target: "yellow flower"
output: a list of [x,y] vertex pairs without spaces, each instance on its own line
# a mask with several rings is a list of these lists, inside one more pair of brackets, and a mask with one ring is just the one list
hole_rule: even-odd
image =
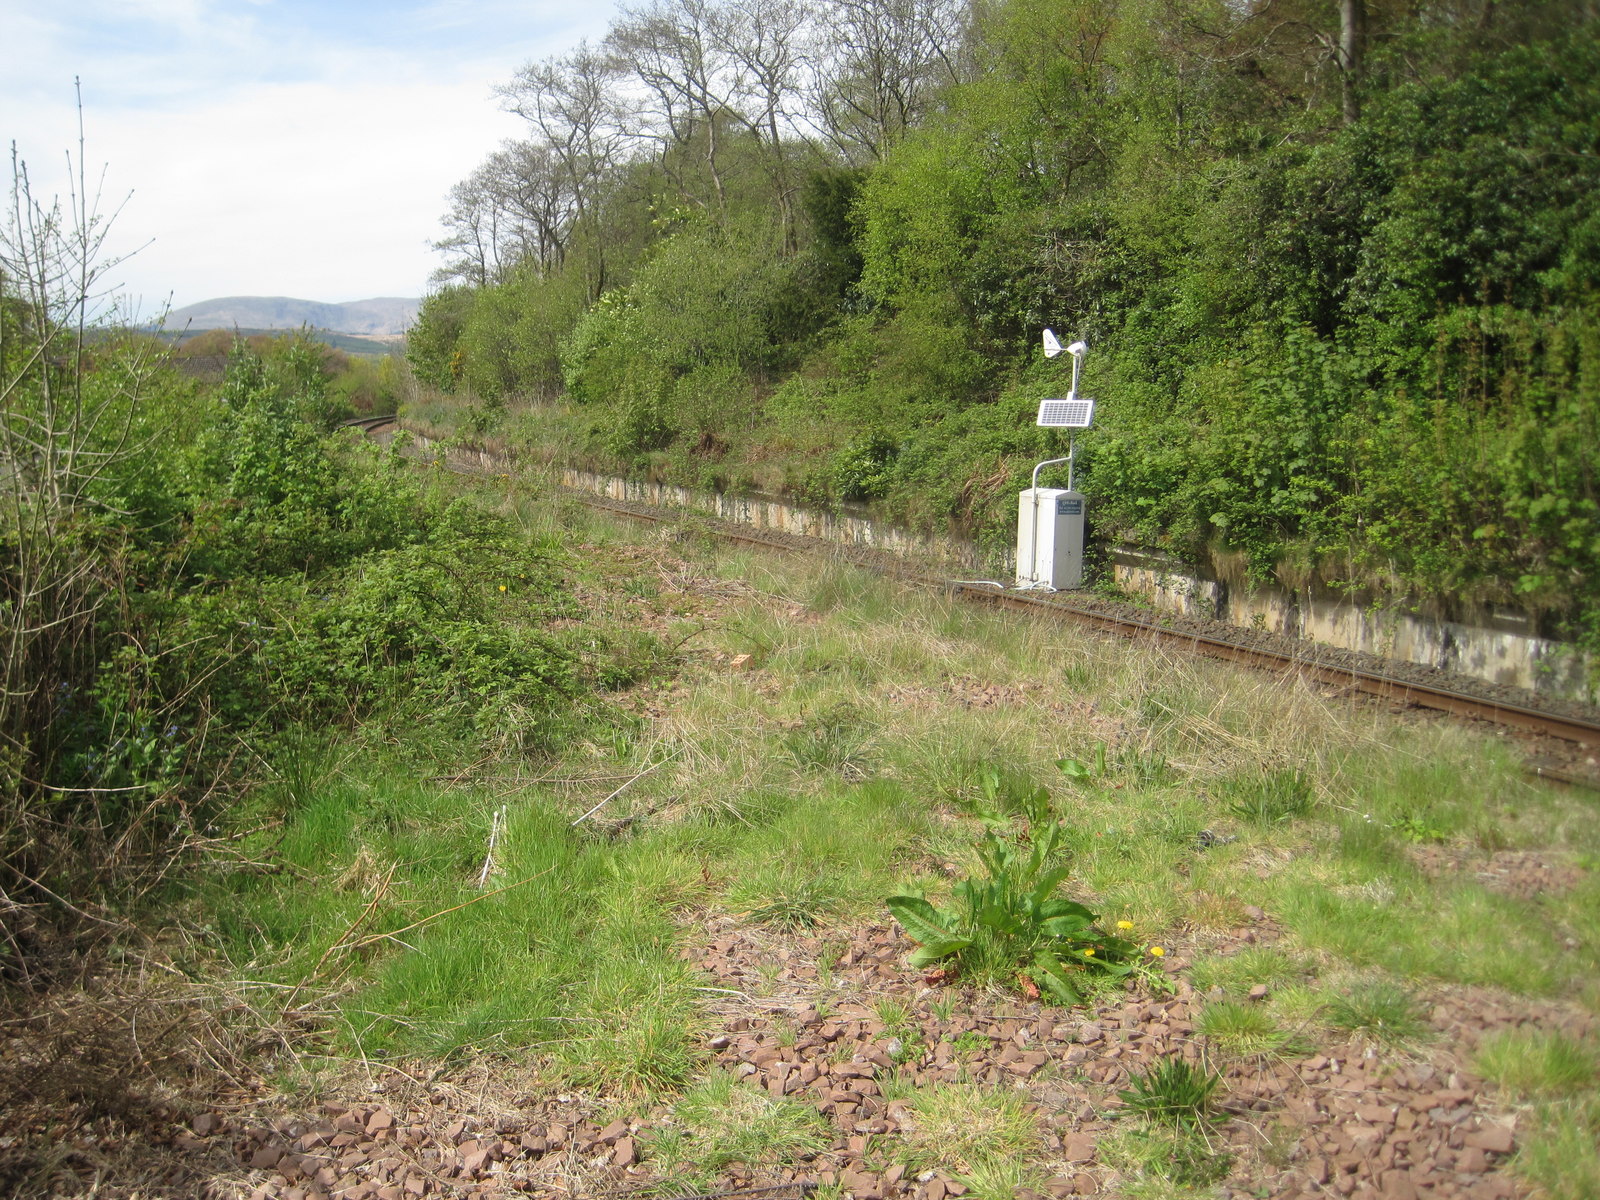
[[1117,928],[1124,930],[1129,930],[1134,927],[1132,921],[1122,920],[1117,921]]
[[499,592],[507,592],[507,586],[502,583],[499,587]]
[[1156,957],[1163,957],[1166,951],[1159,945],[1149,947],[1149,953]]
[[1088,948],[1083,951],[1084,955],[1090,957],[1094,956],[1095,952],[1095,948]]

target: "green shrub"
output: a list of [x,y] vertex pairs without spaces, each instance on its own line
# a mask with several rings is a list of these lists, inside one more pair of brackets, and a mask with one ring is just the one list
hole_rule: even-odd
[[892,465],[898,453],[898,445],[882,433],[875,432],[856,439],[836,454],[833,461],[833,490],[841,500],[858,501],[881,498],[887,494],[892,478]]

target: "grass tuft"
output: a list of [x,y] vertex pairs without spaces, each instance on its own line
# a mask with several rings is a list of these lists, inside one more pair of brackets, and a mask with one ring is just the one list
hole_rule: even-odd
[[1037,1151],[1042,1137],[1037,1117],[1028,1110],[1027,1097],[1013,1092],[994,1091],[964,1084],[937,1084],[912,1096],[911,1127],[906,1131],[905,1143],[912,1165],[922,1169],[945,1167],[966,1178],[988,1178]]
[[1278,770],[1259,775],[1253,775],[1232,781],[1223,792],[1228,799],[1227,811],[1240,820],[1259,826],[1267,827],[1304,816],[1312,809],[1311,786],[1304,774],[1295,770]]
[[1476,1069],[1484,1077],[1522,1099],[1541,1099],[1569,1095],[1595,1086],[1600,1069],[1600,1062],[1592,1046],[1559,1032],[1529,1029],[1500,1031],[1485,1038],[1475,1058]]
[[1216,1149],[1201,1131],[1165,1124],[1143,1123],[1123,1126],[1100,1140],[1097,1147],[1101,1160],[1121,1175],[1120,1194],[1131,1200],[1172,1200],[1176,1197],[1210,1194],[1209,1189],[1227,1176],[1232,1156]]
[[802,869],[787,863],[767,865],[743,876],[731,886],[727,899],[732,910],[750,921],[790,931],[813,928],[822,924],[838,907],[838,897],[833,882],[821,871]]
[[1224,1000],[1205,1005],[1196,1024],[1197,1032],[1209,1039],[1224,1056],[1236,1058],[1260,1058],[1310,1053],[1311,1043],[1304,1033],[1283,1027],[1272,1012],[1264,1005]]
[[859,780],[871,774],[875,762],[872,747],[879,727],[853,702],[839,701],[815,713],[798,728],[790,731],[784,736],[784,746],[790,758],[803,770],[815,770],[838,774],[847,779]]
[[1336,1029],[1365,1035],[1377,1041],[1397,1045],[1422,1039],[1429,1033],[1419,1002],[1409,990],[1387,979],[1361,982],[1349,990],[1329,998],[1322,1015],[1327,1024]]
[[821,1115],[809,1106],[787,1098],[774,1098],[719,1069],[691,1086],[672,1109],[683,1134],[654,1135],[646,1144],[646,1153],[676,1168],[691,1162],[701,1171],[714,1174],[732,1162],[774,1166],[789,1165],[824,1149],[826,1127]]
[[1119,1093],[1128,1109],[1155,1122],[1195,1129],[1208,1125],[1215,1119],[1212,1110],[1213,1096],[1221,1084],[1221,1076],[1181,1058],[1169,1057],[1153,1065],[1131,1079],[1131,1087]]

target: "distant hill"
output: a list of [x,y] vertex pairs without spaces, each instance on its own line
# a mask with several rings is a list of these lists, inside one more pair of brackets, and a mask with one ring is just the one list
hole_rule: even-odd
[[304,325],[333,332],[371,337],[401,336],[417,316],[420,300],[409,298],[377,298],[334,304],[280,297],[227,297],[203,301],[170,312],[165,325],[169,331],[200,330],[214,328],[264,330],[295,329]]

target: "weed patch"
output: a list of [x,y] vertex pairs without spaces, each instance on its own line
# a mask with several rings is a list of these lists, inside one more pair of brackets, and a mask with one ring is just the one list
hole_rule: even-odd
[[[632,715],[566,744],[555,757],[501,752],[462,776],[449,739],[420,733],[401,750],[285,748],[284,781],[254,803],[249,820],[268,823],[284,877],[238,872],[216,882],[217,928],[240,974],[293,988],[329,1014],[306,1048],[383,1063],[475,1045],[528,1060],[551,1086],[616,1100],[640,1115],[647,1187],[716,1192],[756,1163],[765,1171],[816,1170],[865,1110],[829,1112],[825,1081],[781,1099],[771,1091],[784,1063],[876,1063],[877,1101],[905,1118],[844,1157],[853,1172],[936,1171],[980,1197],[1039,1190],[1054,1171],[1039,1125],[1058,1088],[1082,1098],[1097,1065],[1036,1008],[1079,998],[1104,1013],[1155,1012],[1173,986],[1213,1066],[1272,1078],[1271,1058],[1298,1058],[1352,1033],[1430,1056],[1417,1007],[1340,980],[1522,978],[1530,989],[1568,996],[1588,978],[1587,945],[1589,881],[1535,901],[1488,891],[1472,876],[1424,873],[1399,823],[1440,776],[1392,764],[1435,755],[1497,780],[1457,787],[1432,813],[1456,830],[1493,826],[1510,842],[1596,854],[1600,841],[1564,800],[1527,789],[1447,729],[1392,727],[1325,706],[1307,691],[1099,645],[1057,628],[959,610],[940,597],[876,591],[832,573],[831,600],[800,617],[814,565],[738,560],[758,588],[721,581],[716,568],[651,560],[660,587],[615,588],[632,604],[700,631],[673,687],[640,686],[617,697]],[[1162,1065],[1125,1086],[1124,1119],[1098,1141],[1099,1158],[1128,1197],[1169,1197],[1214,1186],[1266,1189],[1304,1143],[1245,1149],[1242,1129],[1218,1120],[1214,1074]],[[1559,1050],[1547,1070],[1514,1083],[1516,1049],[1486,1043],[1479,1069],[1527,1091],[1519,1171],[1583,1195],[1575,1169],[1551,1173],[1587,1128],[1586,1091]],[[884,898],[918,947],[911,964],[954,984],[997,985],[1022,997],[951,985],[925,995],[875,920]],[[648,763],[663,763],[574,832],[566,824]],[[1067,661],[1090,696],[1065,702],[1041,662]],[[975,1086],[970,1073],[1015,1063],[1028,1090]],[[496,810],[506,811],[486,888],[477,888]],[[670,581],[693,579],[715,597],[717,620]],[[761,635],[762,670],[726,670],[731,653],[746,653]],[[737,1077],[767,1046],[783,1051],[780,1063]],[[1158,946],[1194,963],[1162,975]],[[1293,793],[1314,778],[1316,799],[1301,809]],[[1263,941],[1239,946],[1245,924]],[[265,857],[267,834],[244,850]]]
[[888,899],[888,907],[920,949],[911,956],[912,966],[927,967],[951,958],[957,970],[981,983],[1014,982],[1019,974],[1064,1004],[1081,1003],[1084,994],[1083,975],[1127,976],[1135,969],[1140,949],[1127,940],[1107,933],[1098,926],[1099,916],[1077,902],[1053,895],[1070,871],[1056,861],[1062,832],[1042,791],[1030,798],[1028,840],[1009,830],[988,828],[977,850],[986,878],[961,880],[952,891],[953,908],[942,911],[920,896],[899,895]]

